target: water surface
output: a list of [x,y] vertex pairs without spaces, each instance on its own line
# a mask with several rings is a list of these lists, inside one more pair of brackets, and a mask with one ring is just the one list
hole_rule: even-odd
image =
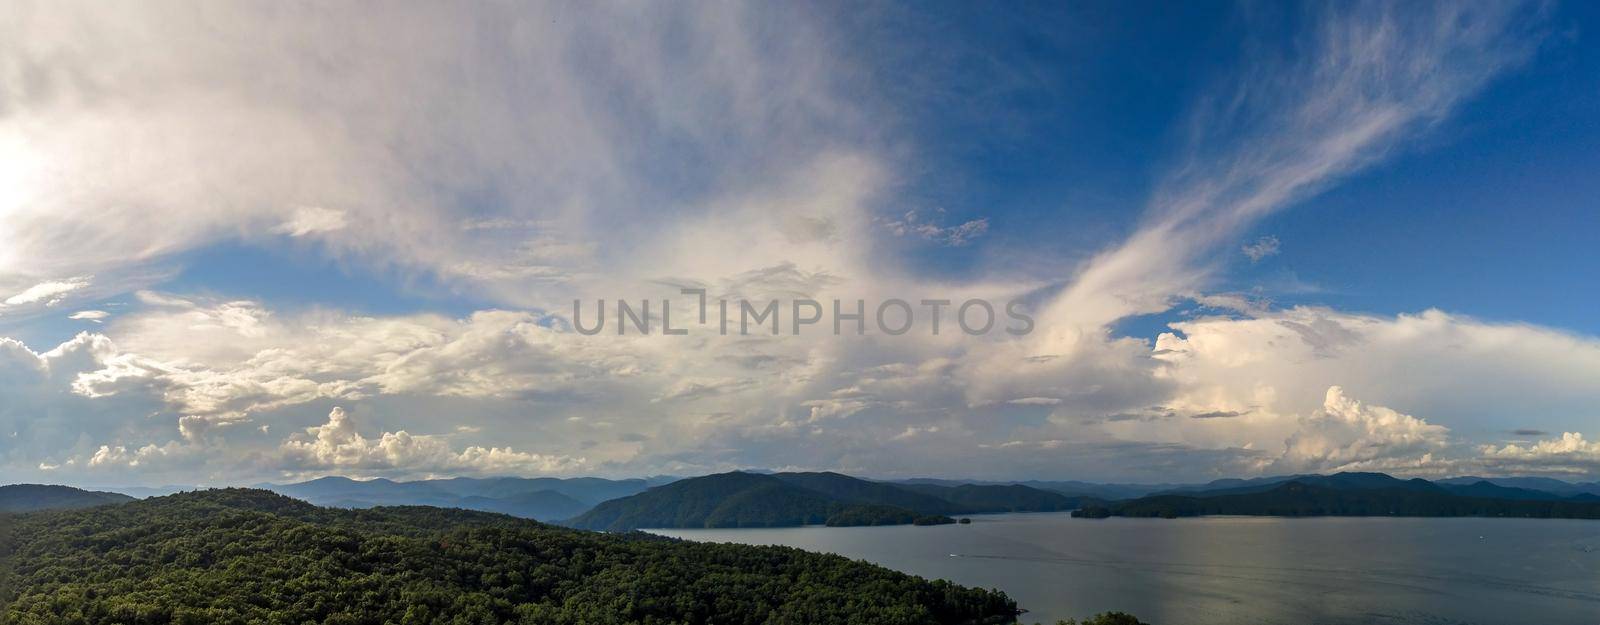
[[700,541],[789,546],[863,559],[908,573],[1005,591],[1028,611],[1022,621],[1047,623],[1109,610],[1129,611],[1156,625],[1461,624],[1600,624],[1600,521],[1528,519],[1310,518],[1213,517],[1182,519],[1072,519],[1065,512],[974,516],[970,525],[825,528],[651,530],[659,534]]

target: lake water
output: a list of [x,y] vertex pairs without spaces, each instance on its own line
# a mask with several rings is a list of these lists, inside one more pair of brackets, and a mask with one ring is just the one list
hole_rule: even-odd
[[1003,590],[1028,611],[1021,621],[1050,623],[1109,610],[1128,611],[1155,625],[1472,624],[1600,625],[1600,521],[1504,519],[1310,518],[1071,519],[1065,512],[973,516],[971,525],[708,530],[651,530],[659,534],[700,541],[789,546],[844,555],[921,576]]

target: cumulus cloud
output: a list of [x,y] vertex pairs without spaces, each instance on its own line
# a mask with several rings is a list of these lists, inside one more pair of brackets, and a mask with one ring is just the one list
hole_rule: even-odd
[[175,441],[161,446],[151,444],[131,450],[121,445],[102,445],[88,458],[87,465],[90,469],[103,469],[107,470],[124,469],[138,469],[154,463],[159,463],[184,453],[185,449]]
[[[1507,414],[1541,414],[1553,428],[1581,429],[1600,398],[1600,389],[1587,382],[1600,368],[1600,340],[1523,324],[1490,323],[1433,310],[1389,317],[1346,313],[1315,307],[1297,307],[1238,317],[1209,317],[1174,323],[1156,342],[1154,358],[1165,364],[1158,375],[1177,386],[1169,406],[1195,411],[1259,409],[1244,420],[1259,419],[1265,427],[1274,415],[1304,415],[1324,408],[1324,393],[1333,382],[1355,397],[1422,415],[1448,415],[1456,429],[1502,432]],[[1278,436],[1263,429],[1262,445]]]
[[1518,473],[1592,475],[1600,470],[1600,442],[1587,440],[1582,433],[1566,432],[1558,439],[1542,440],[1529,444],[1507,444],[1503,446],[1485,445],[1480,448],[1481,456],[1480,463],[1504,473]]
[[352,418],[341,408],[335,407],[329,414],[325,424],[308,428],[284,441],[280,446],[285,472],[333,472],[346,475],[411,474],[426,473],[489,475],[518,475],[564,473],[583,468],[587,462],[582,458],[519,452],[509,447],[470,446],[457,452],[445,436],[411,435],[405,431],[385,432],[373,439],[363,438]]
[[[125,317],[118,326],[129,350],[106,358],[104,367],[76,378],[72,388],[85,397],[109,396],[137,386],[160,391],[177,412],[228,419],[320,399],[360,399],[376,394],[419,394],[473,398],[507,398],[563,391],[581,379],[624,373],[638,361],[610,344],[586,341],[574,333],[554,330],[532,313],[484,310],[460,321],[430,314],[382,319],[326,314],[280,319],[254,302],[229,302],[201,305],[184,300],[162,310]],[[211,349],[193,349],[194,341],[216,341]]]
[[[163,440],[173,437],[175,420],[148,418],[159,414],[165,405],[161,397],[144,389],[129,389],[112,397],[92,398],[74,392],[73,385],[81,375],[103,369],[119,352],[114,343],[102,335],[83,333],[41,354],[12,339],[0,339],[0,426],[0,462],[8,474],[21,474],[33,470],[67,473],[132,466],[136,462],[141,474],[150,474],[174,465],[167,456],[177,448],[159,446],[104,444],[108,439]],[[90,461],[97,457],[101,459],[91,467]]]
[[1328,389],[1321,409],[1303,419],[1297,432],[1286,441],[1284,454],[1272,464],[1271,470],[1279,473],[1336,471],[1387,468],[1386,463],[1398,460],[1416,458],[1445,449],[1448,444],[1449,429],[1382,406],[1367,405],[1347,396],[1342,388],[1335,386]]

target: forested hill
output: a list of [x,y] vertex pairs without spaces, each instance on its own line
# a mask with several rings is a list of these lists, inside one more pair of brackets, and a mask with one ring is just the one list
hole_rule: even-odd
[[17,513],[43,510],[68,509],[78,509],[134,501],[132,497],[116,493],[83,490],[67,486],[24,484],[0,486],[0,513],[11,512]]
[[1175,517],[1209,515],[1304,516],[1404,516],[1455,517],[1460,516],[1600,519],[1600,503],[1585,495],[1565,498],[1517,488],[1501,487],[1484,482],[1467,485],[1441,485],[1419,479],[1401,480],[1383,474],[1347,473],[1334,475],[1299,477],[1270,487],[1227,490],[1191,495],[1157,495],[1120,502],[1086,505],[1073,516]]
[[1017,607],[1003,594],[918,578],[841,557],[784,548],[690,543],[641,534],[603,534],[560,528],[497,514],[418,507],[337,510],[320,508],[262,490],[228,489],[186,493],[86,511],[33,513],[11,517],[0,545],[0,559],[13,575],[0,577],[0,622],[33,625],[62,623],[349,624],[499,623],[578,624],[664,623],[773,624],[858,623],[915,624],[1014,623]]
[[774,527],[824,523],[849,507],[820,493],[788,484],[771,476],[738,472],[732,472],[682,480],[635,495],[604,502],[569,523],[575,527],[611,531],[620,531],[648,527]]
[[611,480],[596,478],[518,478],[514,477],[437,479],[398,482],[386,479],[356,480],[344,477],[332,476],[294,484],[267,484],[264,488],[321,506],[351,508],[403,505],[421,505],[459,508],[500,513],[546,521],[572,518],[604,500],[635,494],[661,482],[643,479]]
[[1070,510],[1078,504],[1075,498],[1021,486],[948,486],[895,484],[870,481],[834,473],[791,473],[763,474],[731,472],[681,480],[634,495],[605,502],[570,522],[574,527],[613,531],[647,528],[738,527],[774,527],[812,524],[847,525],[927,524],[951,522],[946,515],[993,512]]

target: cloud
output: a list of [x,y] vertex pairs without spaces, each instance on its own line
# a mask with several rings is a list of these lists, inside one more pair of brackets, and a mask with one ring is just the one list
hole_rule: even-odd
[[1058,405],[1063,402],[1060,398],[1044,397],[1025,397],[1010,400],[1006,403],[1017,405],[1033,405],[1037,406]]
[[1531,444],[1507,444],[1503,446],[1485,445],[1480,448],[1482,464],[1505,473],[1522,473],[1592,475],[1600,471],[1600,442],[1587,440],[1581,433],[1565,432],[1559,439],[1541,440]]
[[[17,96],[0,115],[0,153],[22,166],[0,173],[0,275],[21,287],[54,276],[104,276],[228,240],[267,246],[314,238],[317,254],[429,275],[492,303],[470,313],[377,315],[142,290],[138,308],[43,354],[0,341],[0,425],[21,435],[0,443],[3,467],[137,467],[142,475],[195,462],[219,477],[255,472],[392,474],[602,471],[620,474],[703,471],[752,466],[807,466],[888,475],[946,471],[953,456],[970,476],[1166,477],[1294,466],[1350,466],[1462,457],[1437,428],[1503,432],[1505,414],[1549,414],[1549,425],[1575,431],[1593,412],[1596,341],[1527,325],[1485,323],[1436,311],[1390,317],[1239,304],[1178,322],[1154,343],[1110,331],[1129,315],[1168,311],[1176,297],[1203,299],[1216,262],[1252,224],[1392,154],[1527,54],[1534,40],[1504,5],[1329,6],[1291,51],[1263,43],[1237,86],[1221,86],[1194,115],[1194,132],[1131,237],[1077,267],[1042,268],[1047,280],[1002,278],[933,283],[884,260],[884,234],[957,247],[978,241],[991,225],[986,217],[950,225],[938,211],[877,217],[905,175],[875,134],[885,120],[846,88],[856,75],[811,12],[777,5],[628,7],[568,4],[414,8],[378,13],[336,6],[289,7],[288,19],[263,20],[260,7],[124,9],[70,5],[0,25],[0,57],[44,79],[4,85]],[[870,299],[901,293],[1036,302],[1040,331],[1027,337],[693,337],[577,335],[564,312],[574,299],[672,299],[674,312],[693,309],[681,287],[706,288],[709,297]],[[497,447],[457,445],[491,435]],[[466,418],[483,432],[450,429]]]
[[1544,436],[1549,434],[1549,432],[1543,430],[1527,428],[1521,428],[1510,431],[1513,434],[1519,436]]
[[[276,246],[274,235],[318,238],[319,251],[354,264],[425,274],[516,306],[560,301],[537,289],[562,277],[606,275],[611,261],[580,248],[556,249],[549,241],[604,241],[609,250],[634,245],[724,196],[752,191],[743,181],[777,179],[832,152],[869,158],[876,149],[865,100],[843,92],[850,65],[836,55],[816,11],[775,5],[626,7],[586,4],[414,5],[377,14],[354,7],[171,4],[138,10],[67,1],[0,23],[0,62],[13,69],[0,78],[8,101],[0,113],[0,159],[13,164],[1,177],[0,276],[113,275],[218,243]],[[150,285],[149,279],[129,277],[122,290]],[[518,224],[516,228],[462,226]]]
[[935,434],[941,431],[939,426],[916,427],[908,427],[900,433],[892,437],[891,440],[902,441],[912,439],[929,434]]
[[[952,247],[965,246],[988,231],[989,223],[987,218],[970,220],[954,226],[945,227],[926,219],[916,210],[904,212],[899,218],[882,220],[882,224],[887,228],[890,233],[898,237],[913,236]],[[942,209],[935,212],[942,215]]]
[[1290,53],[1271,41],[1252,42],[1250,59],[1234,85],[1219,87],[1194,113],[1182,164],[1163,179],[1152,197],[1142,226],[1122,244],[1099,254],[1078,272],[1040,318],[1041,327],[1053,328],[1054,350],[1065,350],[1119,318],[1165,311],[1176,297],[1201,293],[1214,268],[1209,253],[1250,225],[1372,165],[1436,123],[1497,76],[1527,59],[1539,41],[1518,4],[1400,6],[1377,3],[1311,9],[1312,32],[1288,40],[1301,47]]
[[326,233],[340,230],[346,227],[347,221],[345,213],[339,210],[313,206],[304,206],[295,208],[289,220],[270,231],[277,233],[286,234],[293,237],[301,237],[316,233]]
[[409,434],[405,431],[385,432],[375,439],[367,439],[360,434],[354,421],[342,408],[335,407],[329,414],[326,424],[307,428],[304,434],[295,434],[280,445],[284,472],[332,472],[344,475],[402,474],[411,475],[431,473],[481,475],[528,475],[572,472],[585,466],[585,459],[520,452],[511,448],[473,446],[457,451],[451,447],[447,437]]
[[110,313],[102,310],[84,310],[75,312],[68,316],[68,319],[90,321],[96,323],[100,323],[104,320],[110,317]]
[[147,445],[130,451],[126,446],[117,446],[103,445],[88,458],[87,466],[91,469],[138,469],[144,466],[165,461],[170,457],[183,453],[182,448],[178,443],[173,442],[163,446]]
[[1254,263],[1258,262],[1264,258],[1278,254],[1280,250],[1280,241],[1274,236],[1263,236],[1254,243],[1246,245],[1241,248],[1243,253]]
[[1453,427],[1474,431],[1504,431],[1506,414],[1541,414],[1553,425],[1579,430],[1600,401],[1600,389],[1587,382],[1600,368],[1600,340],[1524,324],[1491,323],[1432,310],[1412,315],[1382,316],[1345,313],[1317,307],[1298,307],[1239,317],[1210,317],[1172,323],[1173,331],[1157,338],[1153,358],[1165,364],[1158,375],[1176,385],[1168,405],[1184,411],[1255,410],[1250,419],[1259,419],[1258,446],[1281,436],[1270,427],[1273,415],[1305,415],[1321,408],[1330,382],[1363,399],[1425,415],[1449,415]]
[[86,288],[90,285],[90,278],[86,276],[82,276],[41,282],[11,296],[3,301],[3,306],[18,306],[30,304],[41,303],[45,306],[54,306],[64,300],[67,294]]
[[1297,432],[1286,440],[1284,454],[1274,461],[1267,471],[1272,473],[1330,472],[1390,467],[1385,463],[1414,458],[1444,450],[1449,444],[1449,429],[1381,406],[1367,405],[1347,396],[1342,388],[1335,386],[1327,390],[1322,409],[1303,419]]
[[[8,435],[0,437],[0,464],[9,475],[46,470],[64,475],[138,463],[139,474],[153,474],[174,465],[175,458],[166,458],[175,448],[137,445],[102,445],[107,439],[156,440],[171,438],[177,424],[172,420],[147,418],[159,414],[164,405],[160,396],[137,387],[113,396],[93,399],[73,392],[72,386],[80,375],[102,369],[117,353],[116,345],[104,336],[84,333],[49,350],[38,354],[17,341],[0,338],[0,411],[0,430]],[[98,455],[100,461],[91,468],[90,461]]]
[[1239,417],[1250,413],[1248,411],[1213,411],[1209,412],[1199,413],[1188,416],[1192,419],[1223,419]]

